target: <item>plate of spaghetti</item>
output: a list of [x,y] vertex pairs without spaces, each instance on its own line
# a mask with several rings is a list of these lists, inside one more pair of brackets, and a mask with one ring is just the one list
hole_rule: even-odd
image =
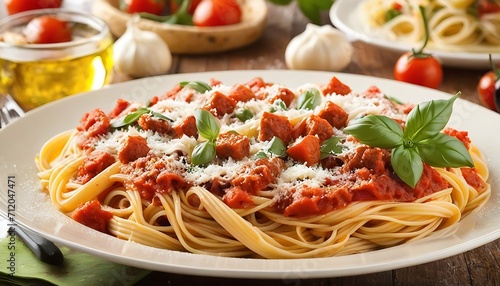
[[500,157],[488,129],[477,126],[500,124],[498,114],[449,94],[396,81],[341,73],[257,70],[180,74],[154,77],[113,85],[104,89],[63,99],[34,110],[0,131],[0,141],[11,143],[0,150],[0,169],[6,181],[0,186],[0,210],[14,222],[21,224],[62,245],[119,263],[160,271],[211,276],[253,278],[310,278],[364,274],[419,264],[455,255],[500,238],[500,198],[498,194]]
[[335,1],[330,11],[330,19],[335,26],[353,38],[390,50],[401,52],[406,52],[421,47],[425,37],[425,31],[422,16],[419,10],[419,4],[424,8],[429,30],[429,39],[426,50],[440,59],[444,65],[469,68],[486,68],[490,66],[488,54],[492,54],[494,60],[499,59],[500,51],[500,6],[496,3],[490,3],[486,1],[451,1],[447,0],[431,1],[366,0],[346,1]]

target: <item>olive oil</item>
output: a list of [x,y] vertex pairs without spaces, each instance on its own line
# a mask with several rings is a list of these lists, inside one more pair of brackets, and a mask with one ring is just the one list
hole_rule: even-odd
[[113,67],[112,46],[110,42],[107,47],[94,53],[85,56],[74,58],[55,60],[44,60],[25,62],[16,62],[0,58],[0,91],[4,90],[13,96],[23,109],[29,110],[47,103],[69,95],[97,89],[110,82]]
[[[0,94],[9,93],[26,111],[62,98],[71,95],[101,88],[111,81],[113,66],[113,39],[107,25],[101,20],[89,14],[55,9],[37,10],[16,14],[0,21]],[[34,44],[26,42],[23,32],[30,20],[41,15],[48,15],[50,14],[64,21],[69,25],[72,36],[72,41],[50,44]]]

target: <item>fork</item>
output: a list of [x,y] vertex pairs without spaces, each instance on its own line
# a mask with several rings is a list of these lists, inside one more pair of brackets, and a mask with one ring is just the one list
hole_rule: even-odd
[[[40,260],[46,263],[54,265],[60,265],[63,261],[63,255],[61,251],[54,243],[47,239],[26,228],[17,225],[9,227],[9,231],[14,231]],[[3,128],[10,123],[24,115],[24,111],[9,94],[4,96],[1,96],[0,101],[1,106],[0,111],[0,128]],[[1,218],[6,219],[3,213]]]
[[6,94],[8,95],[1,96],[0,101],[1,106],[2,106],[0,110],[0,128],[4,127],[18,118],[24,116],[24,112],[22,108],[17,104],[11,96],[12,95]]

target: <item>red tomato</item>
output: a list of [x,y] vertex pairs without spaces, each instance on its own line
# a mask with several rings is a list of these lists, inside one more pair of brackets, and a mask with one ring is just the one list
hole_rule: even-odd
[[494,13],[500,13],[500,6],[499,4],[494,2],[494,1],[483,0],[479,2],[479,9],[478,7],[479,15],[481,16],[485,14]]
[[234,0],[202,0],[197,7],[194,12],[193,17],[193,22],[195,26],[219,26],[235,24],[241,22],[242,13],[241,8],[238,3]]
[[413,56],[412,52],[409,52],[402,55],[398,60],[394,68],[394,76],[396,80],[415,84],[432,88],[438,88],[442,81],[443,73],[441,64],[436,58],[429,56],[422,57],[422,56],[417,57]]
[[41,16],[33,19],[28,23],[24,31],[26,38],[29,43],[38,44],[58,43],[63,42],[67,42],[72,40],[72,34],[66,22],[58,19],[52,16]]
[[479,81],[476,91],[479,98],[482,104],[488,108],[492,110],[496,111],[495,98],[495,94],[496,90],[495,88],[495,84],[498,80],[497,76],[494,71],[489,71],[482,76]]
[[[189,14],[193,14],[198,5],[201,1],[202,0],[191,0],[189,5],[188,12]],[[180,4],[177,3],[176,0],[171,0],[170,9],[171,7],[171,12],[174,13],[177,11],[180,5]],[[181,0],[184,1],[189,1],[187,0]],[[181,3],[183,2],[178,2]]]
[[166,6],[166,0],[123,0],[122,10],[126,12],[131,14],[135,13],[139,13],[143,12],[157,15],[161,15],[164,10]]
[[38,9],[49,8],[59,8],[64,0],[5,0],[6,7],[9,14],[13,14],[25,11]]

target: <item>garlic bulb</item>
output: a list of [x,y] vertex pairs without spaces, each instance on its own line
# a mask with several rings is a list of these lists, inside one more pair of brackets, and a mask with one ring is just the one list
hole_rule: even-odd
[[172,55],[168,46],[156,32],[140,30],[137,26],[140,16],[135,14],[127,24],[127,29],[123,35],[114,43],[114,53],[115,69],[119,72],[132,77],[144,77],[163,74],[168,72],[172,65]]
[[288,68],[293,69],[314,70],[339,71],[345,68],[351,61],[353,50],[352,45],[343,33],[331,26],[327,25],[323,26],[319,26],[309,23],[306,27],[305,31],[292,39],[287,46],[285,53],[285,60]]

